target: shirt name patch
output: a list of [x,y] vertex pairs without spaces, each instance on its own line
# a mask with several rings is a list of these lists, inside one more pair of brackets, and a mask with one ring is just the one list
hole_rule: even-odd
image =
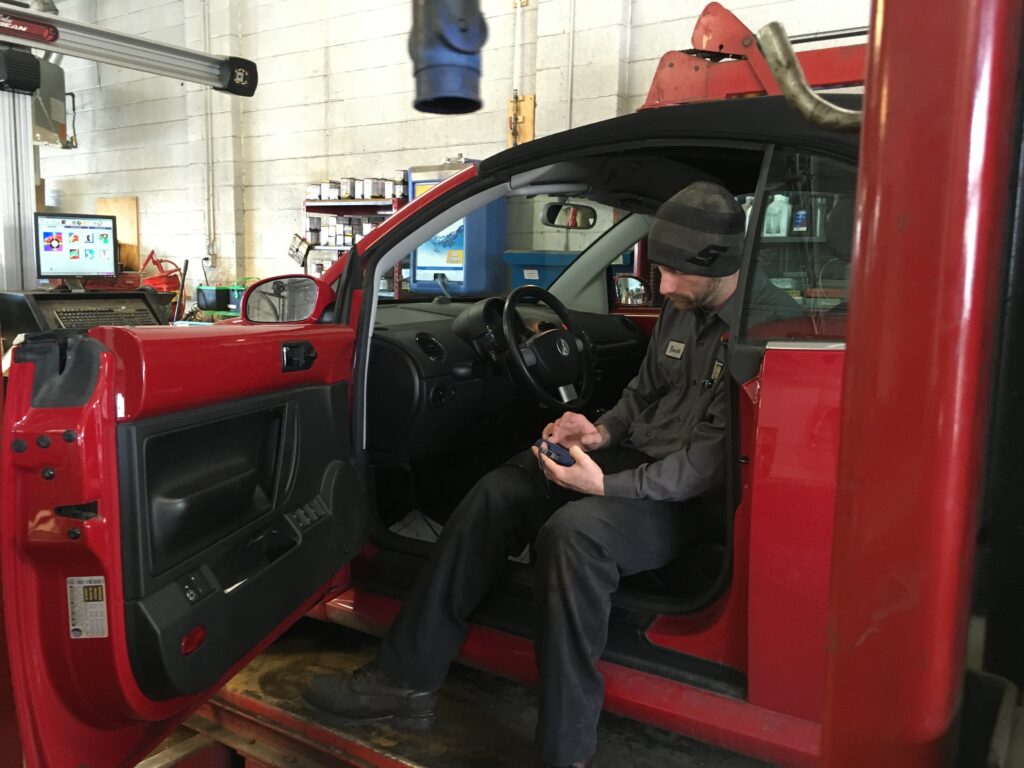
[[685,343],[683,342],[669,340],[665,353],[665,356],[676,359],[681,359],[683,353],[685,348]]

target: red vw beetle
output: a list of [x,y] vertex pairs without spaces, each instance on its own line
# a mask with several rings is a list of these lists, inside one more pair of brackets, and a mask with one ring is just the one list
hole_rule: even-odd
[[[733,191],[749,211],[744,275],[773,281],[802,304],[805,316],[773,327],[739,327],[730,340],[729,368],[734,382],[727,485],[701,502],[699,532],[685,552],[666,568],[627,579],[617,594],[605,660],[608,709],[772,760],[805,763],[816,753],[824,692],[825,626],[857,140],[810,126],[779,97],[669,107],[621,117],[526,144],[468,168],[401,210],[320,279],[297,275],[261,281],[246,292],[243,323],[209,328],[113,328],[39,336],[16,350],[7,393],[3,479],[4,597],[15,687],[29,764],[125,765],[144,754],[163,731],[305,612],[375,632],[384,631],[456,501],[479,476],[533,440],[544,423],[567,402],[592,414],[613,404],[641,361],[660,302],[644,266],[644,238],[657,205],[693,179],[711,179]],[[531,565],[525,551],[480,611],[462,655],[472,664],[523,680],[534,678],[530,632]],[[529,363],[528,338],[556,321],[575,330],[586,366],[579,382],[552,382]],[[568,310],[561,317],[542,302],[505,302],[511,288],[538,282]],[[406,279],[399,300],[388,294],[396,265]]]

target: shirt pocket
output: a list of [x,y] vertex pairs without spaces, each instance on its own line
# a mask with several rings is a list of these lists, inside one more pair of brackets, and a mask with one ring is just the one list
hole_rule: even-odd
[[685,350],[681,358],[677,359],[663,354],[658,361],[659,368],[667,389],[678,389],[685,390],[690,383],[687,379],[690,377],[691,365],[688,354]]

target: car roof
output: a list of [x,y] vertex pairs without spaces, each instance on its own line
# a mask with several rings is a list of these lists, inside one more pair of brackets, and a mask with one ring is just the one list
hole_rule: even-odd
[[[623,150],[653,148],[660,143],[691,139],[736,142],[773,143],[856,161],[860,133],[840,133],[819,128],[802,116],[781,96],[766,96],[693,103],[645,110],[546,136],[499,153],[481,162],[479,168],[479,175],[503,177],[553,161],[583,157],[595,152],[606,152],[613,146]],[[860,109],[863,97],[853,94],[830,94],[828,100],[846,109]]]

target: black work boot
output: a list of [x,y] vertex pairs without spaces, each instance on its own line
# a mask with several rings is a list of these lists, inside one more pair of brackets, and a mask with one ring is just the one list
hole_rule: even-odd
[[406,687],[390,679],[372,662],[348,675],[322,675],[312,678],[303,691],[302,698],[308,706],[333,717],[355,720],[378,720],[393,719],[399,724],[418,729],[429,729],[436,719],[438,696],[437,690],[418,690]]

